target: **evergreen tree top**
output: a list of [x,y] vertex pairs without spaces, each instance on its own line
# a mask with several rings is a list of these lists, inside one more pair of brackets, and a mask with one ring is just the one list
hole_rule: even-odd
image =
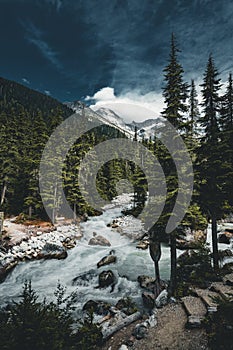
[[214,62],[211,54],[208,60],[206,69],[204,75],[203,84],[199,85],[202,87],[202,92],[203,100],[202,105],[204,114],[199,119],[201,125],[205,130],[205,140],[216,140],[218,136],[219,130],[218,120],[218,116],[220,109],[220,101],[219,92],[221,85],[221,80],[218,76],[219,74]]
[[163,95],[165,99],[165,103],[167,106],[161,114],[175,127],[179,130],[183,130],[186,126],[186,122],[184,113],[187,113],[188,109],[186,102],[188,95],[188,84],[183,81],[183,75],[184,71],[181,65],[178,60],[177,55],[180,51],[177,46],[176,39],[174,34],[172,34],[171,39],[171,45],[168,65],[164,69],[164,79],[166,84],[163,90]]

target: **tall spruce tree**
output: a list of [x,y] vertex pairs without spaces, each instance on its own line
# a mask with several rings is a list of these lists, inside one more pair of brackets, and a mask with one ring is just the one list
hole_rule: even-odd
[[164,69],[164,78],[166,84],[163,90],[163,94],[165,101],[166,107],[162,113],[163,116],[176,128],[181,131],[187,129],[187,119],[185,115],[188,111],[186,101],[188,97],[188,84],[183,81],[183,74],[184,72],[182,67],[178,60],[178,54],[180,51],[178,48],[175,36],[172,33],[171,40],[171,45],[168,65]]
[[192,78],[191,82],[191,86],[189,100],[189,118],[188,129],[188,133],[192,141],[197,135],[197,120],[198,120],[200,115],[198,105],[197,93],[194,80]]
[[223,167],[225,171],[225,181],[223,190],[226,197],[231,207],[233,206],[233,200],[232,196],[233,190],[233,87],[232,74],[230,73],[229,75],[227,88],[225,93],[222,98],[222,101],[220,115],[220,123],[222,151],[222,159],[224,162]]
[[[178,54],[180,51],[178,48],[175,36],[172,33],[171,40],[171,45],[168,65],[164,68],[164,77],[166,85],[163,90],[163,94],[166,106],[162,114],[177,130],[181,134],[187,133],[188,123],[187,117],[188,107],[186,103],[188,96],[188,84],[183,79],[183,74],[184,72],[182,67],[178,60]],[[165,206],[166,209],[163,214],[164,221],[168,221],[173,209],[177,195],[178,187],[176,169],[171,158],[166,149],[161,152],[166,154],[166,162],[169,166],[166,176],[167,182],[167,198]],[[170,234],[171,258],[170,294],[174,294],[176,287],[176,230]]]
[[219,125],[218,121],[220,105],[219,91],[221,86],[219,75],[214,63],[212,56],[210,55],[204,75],[204,81],[202,85],[201,83],[203,102],[202,101],[203,113],[199,119],[203,132],[201,139],[201,144],[197,151],[197,168],[199,177],[200,193],[199,199],[202,210],[206,213],[212,224],[212,235],[213,257],[214,268],[217,269],[219,265],[218,260],[217,225],[217,220],[221,218],[224,211],[225,199],[222,190],[224,174],[222,166],[221,153],[221,147]]
[[220,125],[223,131],[231,131],[233,128],[233,87],[232,74],[230,73],[229,75],[227,89],[225,94],[222,98],[221,114]]

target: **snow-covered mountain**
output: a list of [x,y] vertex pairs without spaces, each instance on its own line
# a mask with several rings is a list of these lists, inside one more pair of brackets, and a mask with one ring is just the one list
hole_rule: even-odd
[[125,124],[128,126],[133,130],[135,130],[135,126],[137,128],[137,132],[138,136],[142,138],[149,139],[150,137],[153,139],[156,133],[158,136],[159,132],[159,129],[163,127],[164,126],[163,119],[162,117],[158,117],[155,119],[148,119],[142,122],[136,122],[134,121],[130,124]]
[[151,137],[153,138],[156,132],[158,133],[158,129],[163,126],[163,118],[159,117],[155,119],[148,119],[141,122],[137,122],[133,121],[132,123],[127,123],[118,115],[112,110],[107,108],[102,107],[94,111],[83,103],[79,101],[69,102],[65,104],[79,114],[85,114],[89,121],[97,119],[103,123],[111,126],[116,128],[125,133],[127,137],[133,138],[135,131],[135,126],[137,130],[138,137],[148,139]]

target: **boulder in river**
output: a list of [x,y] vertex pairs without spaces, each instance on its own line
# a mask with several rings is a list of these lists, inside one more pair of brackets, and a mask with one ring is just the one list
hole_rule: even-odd
[[146,250],[147,249],[149,245],[149,241],[147,240],[143,240],[139,242],[136,247],[138,249]]
[[113,250],[111,250],[108,256],[103,257],[97,264],[98,269],[99,268],[106,265],[113,263],[115,263],[117,259],[118,258],[114,255],[115,251]]
[[218,253],[219,253],[219,257],[220,259],[224,259],[226,257],[232,257],[233,255],[233,251],[230,249],[227,249],[223,250],[219,250]]
[[75,247],[76,245],[76,241],[73,239],[69,237],[67,237],[63,242],[63,246],[67,249],[71,249]]
[[90,239],[88,244],[91,245],[96,246],[94,245],[107,246],[111,246],[111,244],[107,239],[100,235],[96,236],[95,236]]
[[85,273],[81,274],[73,279],[72,281],[72,285],[79,286],[88,286],[91,282],[91,280],[97,277],[97,275],[94,270],[91,270]]
[[221,233],[218,235],[218,241],[219,243],[230,244],[230,241],[233,236],[232,234],[226,231],[227,232]]
[[38,254],[38,258],[45,259],[65,259],[67,256],[67,252],[63,246],[61,246],[51,243],[46,243],[44,246],[42,251]]
[[1,266],[0,269],[0,283],[4,281],[8,274],[18,263],[18,261],[16,260],[4,266]]
[[114,274],[111,270],[107,270],[109,271],[104,271],[100,273],[99,278],[99,288],[104,288],[110,286],[112,286],[112,288],[111,292],[114,288],[115,282],[116,280]]

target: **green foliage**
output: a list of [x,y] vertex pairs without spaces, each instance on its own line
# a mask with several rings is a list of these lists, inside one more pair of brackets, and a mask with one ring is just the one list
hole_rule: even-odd
[[176,298],[181,298],[185,296],[191,295],[190,287],[189,283],[182,281],[181,281],[178,279],[177,285],[175,293]]
[[[72,114],[72,110],[52,98],[31,90],[21,85],[1,78],[0,82],[2,94],[0,98],[0,121],[1,125],[0,134],[0,208],[8,214],[17,215],[21,213],[30,217],[46,218],[39,190],[39,168],[42,152],[46,143],[54,129],[67,117]],[[114,128],[106,125],[102,125],[78,139],[68,153],[64,166],[62,178],[64,191],[68,202],[74,210],[74,216],[84,214],[95,215],[96,211],[86,203],[81,193],[77,179],[79,174],[80,162],[95,145],[111,138],[125,138],[125,135]],[[120,179],[125,178],[132,182],[135,189],[135,201],[141,212],[145,197],[145,177],[138,167],[123,159],[114,159],[102,166],[98,174],[96,183],[99,194],[105,199],[110,200],[117,195],[116,184]],[[50,190],[43,194],[46,206],[51,212],[51,217],[55,218],[59,211],[63,215],[61,191],[58,185],[61,179],[56,169],[63,160],[59,147],[66,142],[62,131],[59,135],[60,142],[57,146],[56,159],[52,159],[48,153],[45,161],[55,166],[49,168],[52,172],[48,178],[49,183],[44,180]],[[92,170],[90,167],[85,174],[87,183],[92,177]],[[93,163],[98,161],[97,155],[93,151]],[[112,150],[113,155],[115,150]]]
[[186,104],[186,100],[188,97],[188,84],[183,82],[183,69],[181,65],[178,61],[177,55],[180,50],[178,49],[175,36],[172,33],[171,42],[171,47],[169,61],[168,65],[164,68],[164,74],[166,85],[163,92],[163,95],[165,99],[166,107],[162,113],[165,118],[175,127],[179,130],[182,130],[187,127],[187,120],[185,120],[184,113],[188,111],[188,108]]
[[188,227],[192,230],[204,230],[207,228],[208,222],[208,221],[205,215],[203,214],[199,205],[195,203],[192,203],[189,207],[182,222],[182,226],[187,227]]
[[120,299],[116,305],[116,307],[124,312],[125,314],[130,315],[138,311],[138,309],[136,304],[128,295],[126,298]]
[[218,307],[217,312],[214,313],[212,318],[209,318],[206,324],[206,327],[209,334],[209,340],[211,349],[216,350],[232,350],[233,348],[232,338],[233,330],[233,299],[223,298],[218,300]]
[[[204,288],[208,287],[211,281],[219,280],[219,277],[215,273],[211,264],[211,253],[208,247],[204,244],[200,243],[198,249],[189,251],[180,256],[178,262],[178,285],[180,289],[185,291],[185,293],[188,292],[188,287],[195,285]],[[179,293],[182,294],[182,292]]]
[[232,76],[233,75],[229,74],[228,84],[226,92],[222,97],[221,102],[220,116],[221,115],[219,122],[220,126],[220,133],[222,148],[221,146],[222,152],[222,166],[225,174],[222,189],[226,199],[227,199],[232,211],[233,203],[232,195],[233,191],[233,132],[233,85]]
[[100,344],[102,339],[102,334],[100,328],[93,323],[93,316],[91,315],[81,323],[80,328],[74,329],[75,321],[73,316],[74,302],[76,298],[75,293],[65,298],[65,288],[59,284],[55,293],[56,298],[56,302],[39,301],[36,293],[32,288],[30,282],[26,282],[24,286],[21,301],[10,304],[7,308],[0,310],[0,325],[1,329],[0,336],[0,348],[6,350],[29,350],[33,349],[38,350],[71,350],[78,349],[82,350],[89,349],[95,349],[94,344]]
[[73,111],[60,102],[46,95],[17,83],[0,77],[0,86],[1,90],[0,103],[1,111],[9,112],[9,108],[14,109],[17,113],[17,110],[23,106],[28,112],[32,115],[39,110],[41,111],[43,116],[46,118],[51,114],[56,116],[58,107],[63,113],[64,117],[68,117]]
[[[166,84],[163,90],[163,94],[166,106],[162,114],[181,135],[186,135],[190,124],[187,116],[188,108],[186,101],[188,98],[188,84],[183,79],[184,70],[178,60],[178,55],[179,51],[175,37],[173,33],[171,37],[170,53],[168,65],[164,68],[164,79]],[[173,160],[171,156],[164,146],[158,143],[157,152],[159,151],[159,159],[162,159],[163,170],[166,176],[167,188],[167,197],[163,212],[158,223],[160,227],[158,231],[164,231],[166,224],[173,213],[173,209],[176,201],[178,192],[182,187],[178,182],[178,178],[176,168]],[[176,272],[176,232],[170,233],[171,257],[171,271],[169,291],[172,296],[175,292],[177,279]],[[177,203],[182,209],[183,203]]]
[[204,273],[210,269],[211,267],[211,254],[209,249],[205,244],[201,243],[199,245],[199,249],[197,250],[191,250],[189,254],[187,253],[183,254],[179,261],[179,265],[181,270],[187,266],[187,265],[194,266],[196,271],[197,264],[198,266],[198,270],[199,270]]
[[100,327],[96,325],[93,321],[93,312],[91,311],[86,313],[86,315],[83,321],[80,322],[79,329],[76,335],[75,334],[75,339],[76,349],[89,350],[93,350],[95,349],[102,344],[102,335]]
[[200,116],[199,121],[204,131],[202,136],[200,145],[197,149],[197,154],[195,167],[196,169],[196,180],[199,186],[199,194],[198,201],[202,211],[203,211],[212,222],[213,261],[215,269],[218,269],[218,256],[217,233],[217,220],[222,218],[224,214],[229,208],[226,195],[224,192],[225,184],[228,180],[229,174],[227,174],[224,158],[221,156],[225,153],[224,149],[224,145],[221,141],[220,125],[219,121],[220,115],[220,100],[219,91],[221,86],[219,75],[214,63],[212,56],[210,56],[207,65],[202,86],[202,91],[203,101],[202,105],[203,109],[203,114]]
[[19,214],[19,212],[26,212],[31,216],[32,214],[41,216],[43,212],[42,202],[39,193],[39,185],[38,183],[39,173],[38,169],[42,151],[50,134],[57,123],[72,114],[72,110],[54,99],[16,83],[0,78],[1,95],[0,98],[0,122],[1,126],[0,131],[0,206],[2,210],[9,214]]

